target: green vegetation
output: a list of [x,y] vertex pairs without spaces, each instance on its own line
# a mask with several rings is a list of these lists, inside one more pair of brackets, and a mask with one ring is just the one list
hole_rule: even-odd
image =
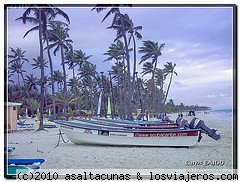
[[166,112],[171,113],[178,113],[192,111],[202,111],[211,110],[211,108],[206,106],[202,106],[194,105],[186,106],[182,103],[179,105],[175,105],[173,100],[171,99],[170,98],[169,102],[166,103],[165,108]]
[[[120,116],[123,119],[132,119],[138,108],[143,112],[147,109],[150,113],[173,112],[180,112],[188,110],[205,110],[210,108],[205,107],[193,106],[175,105],[171,99],[167,102],[169,92],[172,81],[177,74],[175,71],[176,63],[168,62],[165,63],[161,58],[165,43],[160,43],[150,40],[144,40],[138,49],[139,40],[145,37],[140,34],[143,26],[135,26],[132,19],[126,14],[121,14],[121,5],[97,5],[92,10],[99,13],[105,10],[107,11],[102,21],[111,16],[113,16],[112,24],[107,29],[112,29],[116,33],[116,37],[112,44],[107,48],[105,53],[106,59],[101,61],[115,60],[115,62],[111,69],[106,73],[96,71],[96,66],[92,59],[93,55],[86,53],[79,48],[75,49],[73,41],[69,33],[69,26],[70,20],[67,14],[58,8],[50,5],[46,8],[35,6],[26,9],[21,17],[17,18],[25,24],[30,22],[34,26],[25,33],[24,37],[33,31],[38,31],[38,40],[31,42],[39,45],[39,54],[32,60],[33,64],[29,64],[28,59],[24,57],[26,52],[17,47],[16,49],[10,47],[10,53],[8,56],[8,101],[23,102],[22,109],[19,111],[24,113],[24,108],[28,108],[28,114],[34,116],[39,112],[40,121],[39,130],[43,129],[43,116],[47,114],[50,109],[52,117],[61,117],[67,114],[78,113],[87,113],[96,114],[98,106],[98,97],[102,91],[102,101],[101,114],[107,114],[107,109],[108,98],[111,98],[112,114]],[[32,74],[29,74],[22,68],[27,64],[41,73],[39,78]],[[54,68],[52,56],[57,56],[62,70],[58,67]],[[142,66],[142,72],[137,74],[136,69],[138,64]],[[61,15],[66,22],[58,21],[56,15]],[[72,70],[72,78],[67,73],[67,69]],[[137,56],[137,52],[141,55],[141,59],[138,63]],[[17,78],[17,84],[12,77],[16,74]],[[47,69],[49,69],[50,76],[45,75]],[[164,90],[164,85],[167,85],[167,90]],[[163,70],[157,67],[164,66]]]

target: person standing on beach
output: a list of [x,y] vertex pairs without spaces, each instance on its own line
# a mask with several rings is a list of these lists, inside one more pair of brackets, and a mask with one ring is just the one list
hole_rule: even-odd
[[149,113],[147,109],[145,112],[145,115],[146,121],[149,121]]

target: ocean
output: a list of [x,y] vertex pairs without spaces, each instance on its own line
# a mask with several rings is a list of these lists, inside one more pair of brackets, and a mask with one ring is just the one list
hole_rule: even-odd
[[228,120],[230,119],[230,121],[233,117],[233,109],[221,109],[217,110],[210,110],[209,113],[210,111],[210,115],[211,117],[222,118]]

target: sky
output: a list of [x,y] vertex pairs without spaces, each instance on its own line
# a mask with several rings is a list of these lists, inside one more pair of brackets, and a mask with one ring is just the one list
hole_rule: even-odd
[[[137,47],[142,46],[142,41],[149,40],[165,44],[162,54],[158,59],[158,68],[163,68],[166,62],[173,62],[177,65],[175,70],[179,76],[174,76],[168,98],[174,100],[175,104],[183,103],[186,105],[202,105],[211,107],[214,109],[221,109],[232,108],[233,94],[232,96],[233,76],[233,61],[232,54],[233,50],[232,43],[232,9],[228,7],[207,7],[187,7],[183,8],[171,7],[135,7],[131,8],[120,9],[123,14],[127,13],[133,21],[135,26],[142,26],[143,28],[140,32],[143,36],[142,40],[137,40]],[[105,20],[102,24],[101,21],[107,11],[98,13],[91,11],[91,8],[76,7],[61,7],[68,15],[70,19],[69,32],[70,38],[74,41],[73,46],[76,50],[81,49],[88,55],[92,55],[91,62],[97,65],[97,72],[103,71],[107,73],[115,61],[103,62],[106,58],[103,54],[107,52],[108,48],[115,38],[117,32],[105,28],[111,25],[112,16]],[[23,24],[15,19],[21,16],[24,11],[22,8],[8,8],[7,29],[8,47],[19,47],[26,52],[25,55],[30,62],[39,55],[38,37],[37,32],[30,34],[26,38],[22,38],[26,31],[34,26],[31,24]],[[58,53],[53,59],[55,69],[61,69],[60,62],[60,56]],[[38,70],[32,71],[30,67],[26,65],[27,74],[33,73],[39,75]],[[137,57],[138,63],[142,55],[138,53]],[[169,81],[167,77],[165,84],[165,91]],[[140,73],[142,65],[138,65],[137,69]],[[69,71],[67,76],[71,77],[71,72]],[[133,55],[129,58],[133,61]]]

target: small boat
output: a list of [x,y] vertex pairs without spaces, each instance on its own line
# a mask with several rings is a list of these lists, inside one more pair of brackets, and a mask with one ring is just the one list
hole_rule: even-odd
[[129,146],[147,146],[170,147],[187,147],[194,146],[198,142],[200,142],[201,136],[201,129],[170,129],[166,130],[162,129],[151,129],[153,130],[145,129],[128,129],[120,127],[116,128],[117,127],[103,127],[94,125],[63,121],[61,120],[53,120],[57,125],[66,135],[71,142],[77,144],[85,144],[106,145]]
[[[46,128],[56,128],[56,126],[54,122],[50,121],[43,121],[43,127]],[[40,121],[36,121],[36,122],[39,126],[40,122]]]
[[[120,127],[132,129],[178,129],[181,127],[176,124],[176,123],[173,125],[169,124],[168,126],[167,124],[165,125],[160,124],[160,125],[157,124],[153,125],[133,123],[128,123],[114,122],[114,120],[102,119],[94,118],[96,119],[85,119],[81,118],[77,117],[79,118],[75,118],[76,122],[84,124],[88,123],[89,124],[97,126],[108,127]],[[74,122],[73,120],[72,122]]]
[[149,121],[133,120],[122,120],[114,119],[100,118],[94,117],[92,118],[99,121],[103,121],[115,123],[129,124],[133,125],[150,126],[177,126],[177,125],[174,121],[168,122],[163,122],[159,120],[153,121]]
[[20,128],[32,128],[33,126],[33,124],[29,124],[21,122],[17,122],[17,126]]

